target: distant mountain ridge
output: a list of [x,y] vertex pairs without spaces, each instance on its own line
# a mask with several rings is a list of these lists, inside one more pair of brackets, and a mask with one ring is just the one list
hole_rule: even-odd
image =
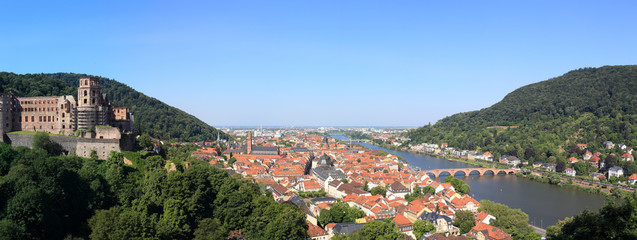
[[164,139],[170,138],[181,141],[194,141],[215,140],[218,132],[222,137],[227,137],[224,133],[193,116],[177,108],[168,105],[155,98],[146,95],[137,91],[130,87],[115,80],[111,79],[84,74],[68,73],[36,74],[18,74],[6,72],[0,72],[0,92],[6,92],[10,91],[25,96],[49,96],[72,95],[77,99],[77,88],[79,84],[78,79],[84,77],[96,77],[100,79],[100,85],[103,92],[108,94],[109,99],[115,107],[127,107],[135,117],[135,129],[143,133],[147,133],[153,137]]
[[[571,71],[561,76],[522,87],[508,94],[499,102],[490,107],[475,111],[460,113],[445,118],[432,125],[427,125],[410,131],[407,135],[411,138],[413,143],[429,142],[438,143],[447,142],[456,148],[489,150],[504,154],[511,154],[522,148],[531,148],[538,155],[566,157],[566,149],[573,143],[587,143],[595,147],[600,147],[603,141],[607,140],[626,144],[632,147],[637,147],[637,136],[632,130],[637,122],[637,65],[627,65],[625,66],[606,66],[598,68],[584,68]],[[516,128],[487,128],[495,126],[520,126]]]

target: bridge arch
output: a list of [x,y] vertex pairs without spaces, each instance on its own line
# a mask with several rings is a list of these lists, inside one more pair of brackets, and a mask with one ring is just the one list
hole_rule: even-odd
[[442,173],[446,173],[450,176],[453,176],[452,172],[456,172],[454,171],[447,170],[443,170],[438,173],[438,177],[440,177],[440,176],[444,174]]
[[439,178],[443,175],[456,176],[454,175],[458,174],[465,176],[478,174],[479,176],[492,175],[501,175],[512,174],[520,171],[516,169],[507,169],[485,168],[459,168],[457,169],[440,169],[426,170],[421,173],[423,173],[422,178],[425,179],[425,174],[431,178]]
[[456,170],[458,171],[454,171],[454,172],[452,176],[456,177],[455,176],[459,173],[462,173],[463,177],[468,175],[465,170]]

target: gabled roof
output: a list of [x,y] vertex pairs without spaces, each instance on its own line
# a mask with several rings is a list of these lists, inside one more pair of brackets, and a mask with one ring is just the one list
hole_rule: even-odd
[[487,235],[490,239],[499,240],[508,240],[512,239],[511,236],[506,233],[501,229],[481,222],[471,229],[469,234],[475,236],[476,236],[478,232],[482,232],[486,237]]
[[279,184],[273,184],[271,187],[274,193],[279,196],[285,195],[285,194],[288,190],[287,188]]
[[335,233],[344,234],[350,234],[355,231],[361,229],[365,224],[363,223],[359,224],[351,222],[349,223],[337,223],[334,227],[333,225],[333,230]]
[[328,235],[326,231],[315,225],[309,222],[308,223],[308,229],[307,231],[309,235],[313,238],[323,236]]
[[396,226],[400,228],[401,227],[409,226],[413,224],[410,220],[408,220],[405,216],[401,214],[397,214],[392,220],[395,222]]
[[389,189],[391,192],[398,193],[410,192],[410,190],[398,181],[396,181],[389,185]]

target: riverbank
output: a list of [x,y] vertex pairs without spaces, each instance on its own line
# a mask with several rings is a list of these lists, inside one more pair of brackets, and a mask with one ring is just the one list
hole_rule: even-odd
[[[516,176],[526,178],[533,181],[575,190],[606,196],[611,195],[610,190],[616,188],[621,190],[624,192],[630,192],[631,190],[619,185],[610,184],[583,178],[569,177],[562,174],[545,172],[534,169],[522,168],[524,172],[534,172],[534,174],[522,174],[523,172],[518,173]],[[471,160],[464,158],[449,156],[443,156],[429,153],[407,150],[403,150],[396,146],[384,144],[378,145],[372,141],[369,144],[394,151],[425,155],[437,158],[441,158],[449,161],[462,163],[485,168],[498,168],[505,169],[510,168],[510,166],[496,162],[476,159],[477,160]],[[560,179],[557,182],[554,177],[552,182],[550,176],[552,174]]]
[[605,185],[605,183],[582,180],[583,179],[571,178],[555,173],[540,172],[536,171],[532,173],[528,171],[526,172],[520,172],[515,175],[518,177],[526,178],[533,181],[544,183],[560,187],[588,192],[589,193],[598,194],[604,196],[608,196],[614,193],[610,190],[616,189],[622,192],[620,194],[628,194],[632,192],[631,190],[624,189],[620,187],[609,184]]
[[[520,209],[529,215],[529,224],[538,225],[543,222],[543,226],[554,225],[559,220],[576,215],[585,209],[596,210],[603,206],[606,198],[601,195],[567,188],[563,188],[513,175],[499,175],[483,176],[471,175],[463,179],[471,188],[471,194],[477,200],[488,200],[504,204],[515,209]],[[359,144],[373,150],[383,150],[395,155],[400,155],[415,168],[425,170],[463,168],[472,168],[481,165],[471,164],[470,160],[457,158],[452,160],[450,156],[441,156],[411,151],[398,151],[381,147],[373,144],[361,142]],[[349,142],[349,139],[341,135],[332,135],[336,139]],[[500,164],[489,161],[488,166]],[[569,203],[564,205],[555,203]]]

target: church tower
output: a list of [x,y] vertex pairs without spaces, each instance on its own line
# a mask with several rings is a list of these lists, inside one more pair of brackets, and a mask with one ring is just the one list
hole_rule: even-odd
[[249,131],[248,134],[248,136],[246,140],[247,154],[251,154],[252,150],[252,131]]

